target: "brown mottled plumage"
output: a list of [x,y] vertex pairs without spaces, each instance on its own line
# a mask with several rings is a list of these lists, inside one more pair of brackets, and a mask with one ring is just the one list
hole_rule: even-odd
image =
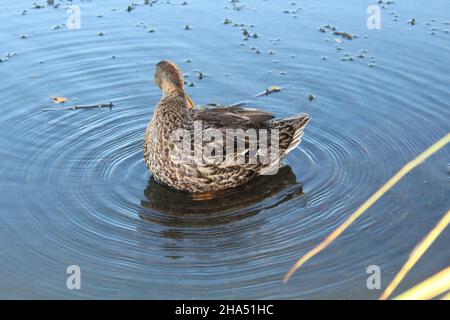
[[[156,65],[155,78],[156,83],[163,93],[145,133],[144,144],[144,157],[146,165],[156,180],[176,189],[196,193],[202,193],[216,191],[238,186],[274,168],[281,166],[283,158],[300,143],[304,128],[309,121],[309,117],[305,114],[297,115],[286,119],[276,120],[272,114],[254,109],[245,109],[235,106],[193,109],[193,103],[184,90],[182,74],[178,66],[171,62],[161,61]],[[267,129],[269,137],[272,129],[279,129],[279,152],[276,156],[276,162],[269,164],[258,163],[254,164],[247,161],[243,164],[231,164],[227,162],[215,163],[207,162],[201,164],[195,161],[175,161],[173,155],[179,146],[171,140],[171,135],[175,130],[183,129],[192,133],[192,140],[194,135],[194,121],[202,120],[204,130],[210,128],[218,129],[224,136],[227,129]]]

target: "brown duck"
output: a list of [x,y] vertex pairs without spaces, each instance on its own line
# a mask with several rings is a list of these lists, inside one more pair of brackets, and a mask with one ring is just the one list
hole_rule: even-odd
[[[156,108],[145,132],[144,143],[144,157],[146,165],[156,180],[173,188],[196,194],[213,192],[239,186],[258,176],[274,172],[282,165],[282,161],[286,155],[300,144],[304,129],[310,118],[305,113],[282,119],[274,119],[273,114],[253,109],[245,109],[239,106],[195,108],[192,101],[184,90],[184,82],[182,74],[178,66],[174,63],[167,61],[161,61],[156,65],[155,76],[155,82],[162,91],[163,95]],[[181,156],[181,143],[175,142],[173,133],[181,130],[190,134],[184,136],[191,144],[189,151],[196,149],[191,146],[199,142],[195,125],[201,121],[203,131],[213,129],[224,137],[221,141],[226,141],[229,130],[243,130],[254,129],[258,132],[256,139],[261,137],[260,132],[265,131],[269,137],[267,146],[270,151],[264,154],[257,154],[262,159],[267,156],[271,161],[250,161],[250,146],[256,136],[245,136],[241,141],[245,152],[237,151],[231,154],[224,144],[215,145],[222,153],[213,151],[210,158],[204,156],[188,158]],[[269,139],[277,131],[278,148],[273,150],[269,148],[275,144]],[[237,150],[239,137],[232,141],[232,151]],[[239,155],[244,161],[228,161],[236,160]],[[217,140],[209,140],[209,144],[214,144]],[[206,142],[202,141],[201,144],[204,148]],[[216,161],[220,159],[225,161]]]

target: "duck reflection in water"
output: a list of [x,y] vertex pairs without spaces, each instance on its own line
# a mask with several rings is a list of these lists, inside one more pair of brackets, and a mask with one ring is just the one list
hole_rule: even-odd
[[[296,181],[296,177],[290,166],[283,166],[276,175],[268,176],[261,176],[250,182],[239,187],[226,190],[217,193],[212,197],[199,199],[188,193],[184,193],[170,188],[157,182],[151,177],[144,192],[145,199],[141,201],[142,210],[139,215],[143,220],[171,227],[207,227],[220,225],[244,219],[255,215],[264,210],[279,206],[283,203],[303,195],[302,184]],[[303,207],[306,203],[306,199],[297,205]]]

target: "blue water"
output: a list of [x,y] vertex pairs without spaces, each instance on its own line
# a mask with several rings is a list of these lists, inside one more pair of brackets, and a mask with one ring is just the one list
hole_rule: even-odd
[[[446,0],[399,0],[381,9],[381,30],[368,30],[366,8],[378,1],[289,0],[247,0],[233,4],[228,1],[158,1],[150,5],[138,5],[128,13],[128,1],[55,1],[58,5],[35,9],[31,0],[0,2],[0,261],[0,298],[163,298],[376,299],[382,292],[366,288],[366,266],[380,265],[383,288],[393,278],[414,247],[450,207],[449,146],[441,150],[407,176],[348,229],[335,243],[303,266],[285,286],[281,280],[294,262],[331,232],[401,166],[450,131],[450,3]],[[312,117],[300,146],[288,156],[285,168],[275,177],[266,177],[209,201],[197,202],[155,183],[144,166],[142,146],[143,133],[161,93],[153,82],[154,65],[163,58],[178,63],[186,75],[187,90],[196,104],[245,102],[282,117],[304,112]],[[399,293],[450,265],[450,231],[443,232],[395,293]],[[114,108],[43,112],[44,108],[110,102],[115,104]],[[77,264],[81,269],[81,290],[66,289],[66,267]],[[67,5],[78,5],[81,11],[81,29],[70,30],[64,25],[68,17]],[[339,30],[359,36],[350,40],[317,29],[330,23]],[[281,92],[258,98],[254,96],[273,84],[283,87]],[[52,95],[69,98],[63,106],[52,104]],[[259,36],[244,41],[242,27]],[[206,74],[200,81],[196,71]],[[407,23],[415,17],[416,25]]]

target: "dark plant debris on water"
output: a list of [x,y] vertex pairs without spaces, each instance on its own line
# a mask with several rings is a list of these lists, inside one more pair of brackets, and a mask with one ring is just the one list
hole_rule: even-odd
[[[327,23],[318,28],[318,31],[326,36],[325,41],[333,43],[335,50],[338,54],[339,61],[350,63],[362,63],[371,68],[375,67],[375,57],[372,55],[368,56],[368,49],[362,49],[349,52],[346,48],[346,42],[359,38],[368,39],[367,35],[360,36],[340,29],[333,24]],[[255,31],[255,24],[250,23],[236,22],[234,18],[228,16],[217,22],[236,29],[241,41],[240,46],[253,53],[259,56],[269,55],[275,57],[279,56],[273,48],[281,43],[282,39],[278,37],[268,39],[271,47],[262,49],[265,35]],[[178,3],[164,2],[157,0],[137,0],[127,4],[122,10],[132,14],[137,8],[146,6],[150,7],[158,3],[166,3],[177,6],[188,6],[188,1],[179,1]],[[65,5],[72,4],[71,0],[43,0],[39,2],[33,2],[31,8],[37,10],[50,8],[59,9],[65,9]],[[422,24],[429,27],[429,33],[434,36],[440,32],[447,34],[450,33],[449,29],[442,26],[450,26],[450,21],[436,21],[436,19],[430,19]],[[281,14],[286,15],[290,15],[295,18],[301,13],[304,9],[298,5],[298,1],[292,1],[287,8],[281,8]],[[240,3],[240,0],[229,0],[229,5],[225,6],[225,9],[236,11],[249,10],[253,9],[247,4]],[[139,27],[143,27],[146,32],[152,34],[156,32],[156,29],[141,21],[134,26]],[[281,90],[281,87],[276,86],[272,86],[256,96],[265,96]],[[383,10],[395,4],[395,1],[385,0],[378,0],[377,3]],[[0,64],[8,61],[18,53],[6,53],[0,60]],[[205,79],[206,75],[203,71],[194,70],[195,77],[198,81]],[[398,21],[400,17],[399,13],[391,10],[389,14],[393,21]],[[287,75],[287,72],[282,70],[271,70],[267,73],[271,75],[277,74],[282,75]],[[417,17],[415,17],[405,21],[410,25],[415,27],[418,23]],[[51,27],[52,30],[60,30],[64,28],[66,24],[62,23]],[[318,57],[323,61],[327,61],[331,59],[331,55],[322,55]],[[72,106],[64,109],[72,109],[89,108],[92,106]],[[184,30],[192,30],[193,26],[186,24],[181,25]],[[195,87],[195,82],[185,80],[185,84],[190,87]],[[28,39],[28,34],[24,33],[19,35],[19,39]],[[25,16],[29,14],[29,9],[23,9],[20,14]],[[96,35],[102,37],[107,34],[103,31],[98,31]],[[316,97],[309,93],[308,100],[313,101]],[[272,59],[272,63],[277,64],[281,61],[278,59]],[[104,14],[96,14],[97,18],[102,18]],[[191,63],[192,59],[185,59],[185,63]],[[108,57],[114,59],[118,56],[113,54]],[[225,73],[224,77],[230,77],[230,73]],[[100,104],[101,108],[110,104]],[[291,53],[290,58],[297,57]],[[38,77],[38,75],[33,74],[32,78]],[[112,8],[111,11],[116,11],[116,8]],[[44,63],[44,60],[40,60],[39,63]],[[232,15],[236,16],[236,13],[229,13]],[[95,108],[99,105],[93,105]],[[189,77],[188,73],[185,78]]]
[[44,111],[59,111],[70,110],[89,109],[94,109],[109,108],[111,111],[114,104],[111,102],[107,103],[106,103],[91,105],[75,105],[67,107],[61,108],[48,108],[42,110]]

